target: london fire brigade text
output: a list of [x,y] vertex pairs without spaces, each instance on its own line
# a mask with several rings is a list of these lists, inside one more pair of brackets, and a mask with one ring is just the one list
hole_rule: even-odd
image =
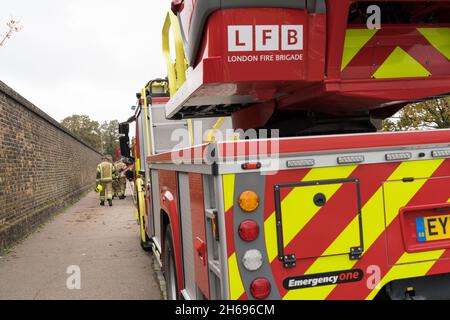
[[273,55],[249,55],[229,56],[228,59],[229,64],[230,63],[241,62],[269,62],[292,61],[302,61],[303,59],[303,54],[283,54],[275,55],[271,54]]

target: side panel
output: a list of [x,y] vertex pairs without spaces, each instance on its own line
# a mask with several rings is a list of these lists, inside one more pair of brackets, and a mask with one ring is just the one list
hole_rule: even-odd
[[202,175],[198,174],[189,174],[189,182],[190,198],[192,222],[192,240],[195,245],[193,249],[195,272],[195,277],[196,283],[199,289],[206,298],[209,299],[210,295],[208,273],[208,267],[207,244],[205,228],[205,213]]
[[[417,235],[413,220],[402,220],[402,215],[412,214],[420,218],[440,216],[444,222],[450,211],[450,187],[450,159],[435,159],[355,165],[349,165],[280,171],[273,175],[262,176],[257,173],[247,173],[223,176],[225,214],[226,218],[227,242],[230,294],[231,299],[252,299],[248,286],[256,276],[266,278],[272,285],[270,298],[319,300],[328,299],[373,299],[385,285],[394,280],[425,276],[440,273],[450,273],[450,240],[442,238],[431,238],[428,242],[417,244]],[[275,194],[276,185],[292,184],[291,188],[280,189],[279,200],[283,209],[282,227],[283,251],[288,254],[295,254],[292,263],[285,265],[286,257],[279,257],[279,243],[280,235],[277,231],[276,200]],[[249,244],[241,240],[237,230],[244,219],[251,219],[259,225],[260,231],[258,238]],[[239,193],[250,189],[259,195],[259,206],[254,212],[246,213],[239,208]],[[258,249],[262,256],[262,265],[257,271],[249,272],[244,265],[243,254],[250,249]],[[312,193],[306,188],[294,187],[300,183],[319,182],[323,184],[315,187]],[[316,193],[323,193],[327,199],[325,206],[313,201]],[[331,180],[347,180],[359,181],[360,189],[355,191],[355,183],[325,183]],[[356,246],[362,233],[362,253],[358,255],[351,251],[351,247]],[[359,196],[359,206],[354,204]]]
[[[392,221],[394,216],[398,216],[399,223],[394,224],[386,229],[387,250],[388,262],[389,265],[398,265],[407,261],[409,263],[415,263],[439,259],[445,249],[450,249],[450,239],[446,238],[449,231],[448,216],[450,213],[450,208],[447,203],[450,199],[450,177],[438,177],[427,179],[422,179],[419,177],[413,181],[388,181],[383,184],[385,215],[386,221]],[[399,194],[407,193],[410,189],[417,188],[417,185],[424,186],[422,189],[422,196],[418,195],[412,202],[405,206],[399,206],[398,201]],[[418,230],[421,226],[425,234],[420,239]],[[433,238],[433,233],[444,237],[440,239]],[[431,221],[425,220],[428,216],[433,219]],[[404,255],[402,259],[399,258],[402,253]]]
[[196,299],[196,286],[195,281],[194,258],[193,224],[191,217],[191,213],[190,196],[191,192],[189,182],[189,175],[186,173],[179,173],[178,176],[179,196],[180,210],[182,250],[184,283],[184,289],[187,295],[192,299]]
[[[284,249],[288,252],[300,252],[314,246],[315,252],[321,252],[321,256],[316,258],[297,260],[295,267],[286,268],[277,256],[276,239],[276,220],[273,216],[274,207],[270,202],[266,203],[266,213],[265,230],[272,271],[283,299],[373,299],[384,285],[396,279],[425,276],[429,269],[442,254],[443,250],[426,251],[418,255],[407,254],[400,231],[400,209],[422,203],[446,202],[450,196],[450,188],[444,188],[440,191],[431,191],[438,186],[431,182],[436,177],[448,176],[450,172],[449,161],[439,160],[431,160],[322,168],[285,172],[281,172],[276,176],[269,178],[272,182],[267,183],[266,194],[273,194],[274,181],[285,180],[313,181],[334,178],[344,179],[351,178],[359,179],[361,186],[361,202],[364,249],[361,257],[355,259],[347,254],[329,256],[343,246],[347,247],[348,240],[356,233],[359,218],[354,210],[341,211],[338,219],[323,232],[321,228],[337,208],[347,208],[345,184],[329,190],[329,204],[323,207],[310,207],[308,220],[300,221],[294,217],[283,219],[283,224],[287,223],[293,230],[285,235]],[[292,201],[305,202],[291,190],[282,195],[282,204]],[[391,190],[391,181],[401,181],[402,186],[389,191],[389,201],[384,201],[386,180]],[[310,241],[314,234],[321,234],[314,242]],[[335,281],[328,276],[340,277]],[[408,183],[412,177],[418,179]],[[415,261],[429,261],[414,264]],[[387,234],[392,239],[387,241]]]
[[[179,204],[177,173],[176,171],[162,170],[158,170],[160,199],[161,208],[168,216],[173,239],[174,253],[177,272],[178,288],[184,288],[183,281],[181,242],[180,219],[178,203]],[[163,229],[162,231],[162,243],[164,238]]]

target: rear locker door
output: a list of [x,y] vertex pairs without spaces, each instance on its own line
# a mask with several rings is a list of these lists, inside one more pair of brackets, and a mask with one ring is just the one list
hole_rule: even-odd
[[[361,255],[363,248],[362,219],[361,212],[359,180],[355,179],[339,179],[335,180],[323,180],[286,184],[275,185],[275,203],[277,226],[278,259],[283,259],[286,266],[293,267],[296,260],[322,257],[336,255]],[[340,246],[332,248],[323,256],[323,248],[313,245],[320,242],[324,236],[338,221],[341,217],[346,215],[359,216],[359,224],[354,225],[354,230],[346,240]],[[327,215],[326,219],[322,219],[308,235],[308,245],[288,246],[296,236],[308,222],[312,222],[313,216],[320,210],[324,211]],[[282,202],[281,195],[283,189],[289,190],[290,194]],[[331,200],[336,190],[342,191]]]
[[195,280],[198,288],[204,296],[208,299],[210,298],[210,293],[208,272],[207,238],[206,240],[205,211],[205,202],[203,188],[203,177],[199,174],[191,174],[189,176],[190,204],[191,208],[192,232],[192,240],[194,244],[193,253],[193,259],[195,270]]
[[[450,177],[441,177],[437,176],[429,178],[410,178],[398,181],[388,181],[383,184],[385,220],[391,223],[386,227],[387,249],[388,265],[399,265],[405,263],[415,263],[440,259],[444,249],[450,248],[450,202]],[[405,194],[409,194],[410,200],[407,205],[400,205],[398,199]]]
[[179,173],[178,178],[180,209],[181,235],[182,245],[183,270],[184,276],[184,290],[191,300],[196,298],[196,293],[194,259],[194,245],[192,235],[192,227],[191,210],[190,199],[189,176],[187,173]]

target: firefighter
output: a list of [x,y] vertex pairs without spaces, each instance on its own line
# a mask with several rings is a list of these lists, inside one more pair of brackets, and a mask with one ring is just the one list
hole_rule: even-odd
[[103,206],[105,205],[105,200],[108,200],[109,206],[112,206],[112,202],[113,192],[112,186],[113,176],[115,172],[115,169],[112,163],[112,157],[108,155],[104,155],[102,158],[102,162],[97,166],[97,173],[96,178],[97,184],[102,186],[100,193],[100,205]]
[[127,168],[127,166],[124,162],[122,157],[121,159],[120,159],[114,163],[115,171],[114,179],[113,183],[114,193],[114,197],[118,197],[120,199],[124,199],[125,197],[126,181],[126,177],[125,172]]

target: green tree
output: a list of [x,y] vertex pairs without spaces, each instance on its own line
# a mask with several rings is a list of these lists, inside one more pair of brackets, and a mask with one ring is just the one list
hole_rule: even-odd
[[101,132],[99,123],[90,119],[88,115],[74,115],[67,117],[61,121],[61,125],[66,128],[85,142],[95,148],[101,151]]
[[85,142],[103,153],[111,155],[114,159],[116,147],[119,145],[119,135],[118,128],[119,124],[118,120],[104,121],[100,126],[99,122],[92,120],[86,115],[74,115],[67,117],[61,121],[61,125],[62,125]]
[[109,154],[115,159],[115,152],[116,148],[119,144],[119,132],[118,130],[119,124],[118,120],[113,120],[108,122],[107,121],[103,122],[100,128],[101,133],[101,137],[102,149],[104,153]]
[[411,104],[402,109],[399,113],[392,118],[388,119],[383,122],[383,131],[403,131],[423,129],[437,129],[450,128],[450,96],[443,98],[416,103]]

